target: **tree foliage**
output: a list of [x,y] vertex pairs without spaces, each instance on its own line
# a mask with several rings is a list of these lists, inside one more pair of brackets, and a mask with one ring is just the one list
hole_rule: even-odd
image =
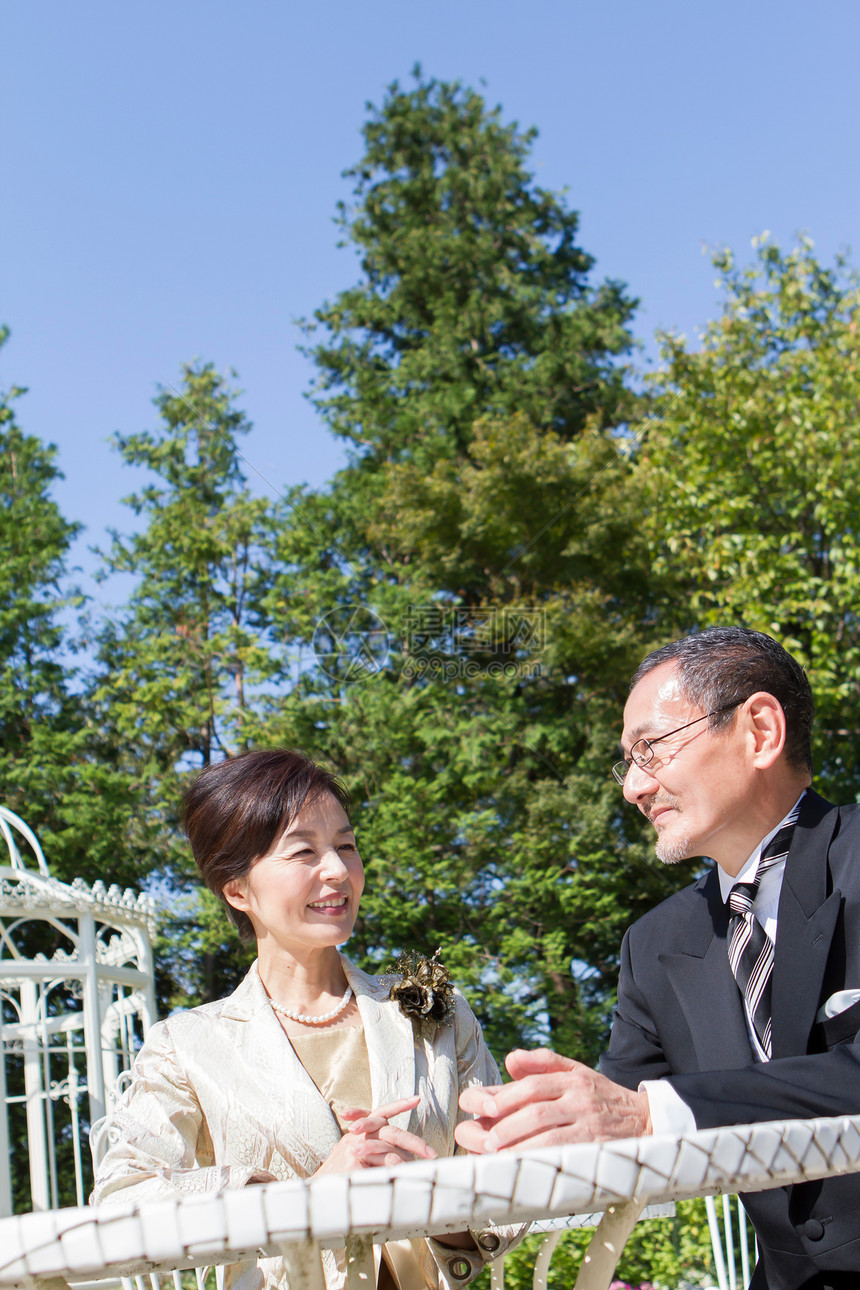
[[[354,203],[340,207],[342,239],[360,253],[361,278],[315,314],[310,351],[320,373],[312,397],[331,428],[353,444],[351,460],[325,493],[294,498],[293,519],[279,534],[278,563],[303,590],[299,603],[275,578],[268,608],[285,636],[318,647],[293,689],[262,720],[253,737],[300,744],[338,768],[352,788],[370,878],[354,945],[369,966],[384,966],[403,948],[434,950],[438,945],[475,1000],[498,1052],[528,1036],[592,1058],[603,1038],[621,931],[665,886],[655,869],[631,860],[618,822],[618,796],[607,774],[624,683],[637,654],[650,594],[628,461],[618,450],[615,431],[634,407],[623,363],[633,305],[618,283],[592,284],[593,261],[576,243],[577,217],[560,197],[536,186],[527,165],[534,134],[505,123],[472,90],[419,77],[411,91],[394,84],[364,125],[365,155],[352,169]],[[388,656],[356,669],[364,622],[388,641]]]
[[319,370],[316,402],[335,432],[350,439],[368,465],[406,458],[419,462],[468,451],[473,423],[481,416],[523,413],[535,424],[573,434],[589,411],[597,408],[610,423],[627,400],[622,375],[611,360],[629,348],[628,322],[632,306],[619,283],[589,284],[593,259],[576,244],[578,217],[554,194],[536,186],[526,164],[536,132],[502,122],[500,109],[488,110],[482,96],[457,84],[423,80],[417,68],[412,91],[392,84],[380,109],[368,105],[364,157],[345,174],[354,180],[354,205],[340,204],[339,219],[344,242],[359,251],[362,280],[316,312],[315,319],[328,335],[310,349]]
[[662,609],[667,634],[719,621],[739,622],[774,635],[808,667],[817,703],[817,748],[822,785],[841,801],[860,792],[860,774],[856,753],[860,716],[856,677],[860,663],[860,474],[853,446],[860,391],[860,294],[843,261],[828,270],[819,263],[807,238],[786,254],[766,238],[757,240],[755,261],[739,268],[729,250],[714,257],[725,299],[722,316],[707,328],[701,348],[692,351],[682,336],[663,336],[663,369],[655,380],[663,412],[644,434],[639,474],[650,501],[648,527],[657,569],[666,572],[673,592]]
[[[139,875],[117,853],[116,813],[125,797],[125,786],[100,759],[100,738],[83,694],[84,682],[74,660],[82,629],[78,615],[83,600],[68,576],[69,549],[82,525],[65,519],[52,494],[62,475],[56,464],[56,448],[22,431],[15,417],[15,401],[26,391],[15,387],[0,399],[0,778],[3,784],[3,803],[22,817],[36,832],[57,876],[69,880],[79,875],[90,880],[105,873],[108,860],[112,877],[120,883],[135,881]],[[9,334],[2,328],[0,345]]]
[[114,437],[125,462],[148,471],[148,481],[125,501],[144,525],[128,536],[115,535],[104,564],[107,573],[133,573],[136,582],[125,609],[102,630],[99,655],[101,674],[95,693],[107,740],[122,756],[126,772],[134,783],[140,809],[127,821],[126,847],[149,858],[167,887],[172,912],[164,945],[169,976],[161,990],[171,1001],[222,994],[244,959],[221,919],[213,924],[211,904],[197,899],[177,901],[177,892],[195,881],[188,849],[178,831],[178,813],[188,773],[247,746],[245,726],[251,704],[272,671],[277,651],[267,638],[258,610],[268,569],[271,508],[267,500],[249,495],[242,470],[238,442],[250,427],[226,381],[210,364],[186,366],[181,389],[162,389],[154,400],[161,418],[157,430]]
[[[675,1216],[650,1218],[637,1224],[623,1249],[612,1285],[621,1284],[636,1290],[677,1290],[683,1286],[711,1284],[714,1276],[713,1257],[704,1200],[678,1201]],[[546,1284],[549,1290],[561,1290],[574,1284],[594,1231],[586,1227],[565,1233],[553,1255]],[[505,1286],[510,1290],[531,1290],[534,1277],[534,1264],[544,1236],[531,1236],[505,1257]],[[491,1275],[486,1271],[476,1283],[478,1290],[488,1290]]]
[[161,390],[155,401],[163,422],[157,431],[115,436],[116,445],[127,464],[146,468],[152,481],[125,500],[135,515],[145,520],[145,527],[125,538],[115,533],[104,567],[108,573],[132,573],[137,580],[126,612],[106,630],[101,648],[109,666],[110,696],[118,729],[133,736],[137,749],[158,773],[172,772],[180,762],[200,766],[243,747],[242,720],[247,707],[247,689],[265,677],[271,662],[257,631],[256,607],[267,532],[268,502],[249,496],[236,442],[250,427],[233,403],[234,394],[210,365],[185,368],[182,390]]
[[[61,475],[55,463],[56,449],[22,432],[15,419],[14,401],[26,391],[16,387],[3,397],[0,408],[0,522],[0,720],[4,777],[13,795],[12,808],[29,806],[30,814],[50,808],[50,792],[37,763],[46,754],[52,764],[68,755],[69,749],[57,746],[64,717],[68,717],[68,692],[72,670],[64,658],[62,611],[74,601],[66,583],[66,564],[69,548],[80,527],[64,519],[50,492]],[[48,733],[56,735],[52,749],[41,744]],[[32,763],[32,780],[27,777],[27,763]]]

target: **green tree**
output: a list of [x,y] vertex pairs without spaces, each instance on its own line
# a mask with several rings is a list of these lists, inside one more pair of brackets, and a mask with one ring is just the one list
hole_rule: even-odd
[[[577,217],[559,196],[536,187],[527,165],[534,134],[507,124],[470,89],[419,78],[411,91],[394,84],[364,125],[365,155],[347,174],[355,180],[354,203],[339,210],[343,239],[360,252],[361,279],[315,313],[310,350],[320,374],[312,397],[331,429],[352,443],[350,462],[325,493],[293,496],[294,515],[279,535],[279,557],[289,585],[274,584],[268,607],[287,639],[317,648],[253,737],[298,744],[331,762],[352,788],[370,878],[353,947],[370,966],[386,966],[401,948],[441,949],[460,982],[470,989],[498,1052],[524,1038],[549,1040],[566,1051],[593,1058],[602,1043],[623,926],[666,890],[663,874],[632,859],[619,820],[619,797],[608,774],[625,681],[638,654],[650,596],[630,468],[618,432],[634,406],[623,366],[633,305],[619,283],[591,283],[592,259],[576,245]],[[388,657],[372,654],[373,637],[389,641]]]
[[722,316],[708,326],[700,349],[692,351],[682,336],[662,337],[663,368],[654,381],[664,411],[644,432],[637,473],[649,500],[648,532],[656,565],[675,585],[662,613],[664,637],[716,622],[738,622],[776,636],[809,670],[818,708],[816,752],[823,786],[841,801],[860,793],[860,706],[856,680],[860,659],[860,469],[854,449],[860,389],[860,296],[855,278],[840,259],[832,269],[820,265],[807,238],[786,254],[766,238],[756,239],[754,262],[741,268],[727,249],[714,256],[725,298]]
[[[65,519],[51,493],[62,475],[56,463],[56,448],[22,431],[15,418],[15,402],[25,391],[15,387],[0,399],[0,776],[3,801],[36,831],[54,875],[68,881],[79,875],[90,880],[108,873],[115,882],[133,883],[137,873],[117,852],[117,813],[125,797],[125,785],[100,758],[98,735],[83,695],[84,683],[73,658],[83,630],[77,616],[83,600],[69,579],[68,552],[82,525]],[[0,345],[9,333],[1,329]]]
[[[392,462],[411,462],[419,472],[443,460],[468,460],[474,425],[481,418],[523,414],[535,428],[553,429],[566,440],[579,433],[595,413],[603,426],[615,425],[630,410],[623,369],[614,360],[630,348],[628,325],[634,306],[619,282],[589,283],[594,260],[577,245],[578,216],[560,196],[537,187],[526,163],[537,132],[502,122],[500,108],[488,110],[482,96],[457,84],[422,79],[418,67],[411,92],[393,82],[379,110],[368,104],[364,157],[344,174],[354,181],[354,202],[338,206],[342,244],[356,249],[361,261],[362,279],[315,312],[307,350],[320,372],[311,398],[333,432],[355,446],[347,493],[358,510],[353,538],[359,550],[366,539],[367,479]],[[341,547],[346,539],[349,507],[339,513]]]
[[[26,391],[15,387],[0,401],[0,540],[3,544],[0,571],[0,719],[5,804],[45,827],[52,798],[40,760],[46,755],[52,765],[63,756],[62,743],[73,736],[68,725],[68,694],[73,673],[62,655],[62,613],[75,599],[68,586],[66,564],[69,548],[80,527],[66,520],[50,494],[61,474],[55,463],[56,449],[21,431],[15,419],[14,401]],[[0,342],[5,342],[8,332],[3,328]]]
[[223,919],[212,920],[212,903],[201,899],[176,900],[178,890],[196,891],[187,849],[177,830],[179,806],[188,773],[246,746],[245,724],[253,696],[257,696],[272,666],[268,639],[259,619],[260,582],[265,576],[272,507],[248,492],[237,442],[250,426],[235,404],[235,394],[210,364],[185,367],[182,389],[162,389],[154,400],[162,421],[157,431],[115,436],[116,446],[127,463],[147,469],[150,480],[126,501],[144,525],[130,536],[114,535],[104,572],[134,574],[136,581],[125,610],[104,625],[99,644],[100,682],[95,695],[108,741],[123,752],[124,763],[136,786],[140,808],[129,822],[126,846],[144,857],[167,885],[172,913],[163,944],[170,981],[161,984],[171,999],[217,997],[232,981],[242,955],[228,936]]

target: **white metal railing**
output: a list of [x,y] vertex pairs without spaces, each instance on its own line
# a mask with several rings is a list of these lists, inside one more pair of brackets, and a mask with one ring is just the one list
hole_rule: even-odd
[[755,1262],[757,1246],[751,1224],[740,1198],[724,1193],[720,1198],[719,1208],[713,1196],[706,1197],[706,1209],[718,1286],[718,1290],[746,1290],[749,1284],[752,1268]]
[[215,1195],[193,1195],[133,1205],[44,1211],[0,1220],[0,1284],[38,1288],[49,1280],[53,1290],[62,1290],[63,1281],[190,1268],[254,1260],[261,1254],[282,1256],[289,1286],[324,1290],[320,1248],[347,1246],[349,1290],[366,1290],[370,1244],[503,1223],[604,1212],[577,1279],[577,1290],[606,1290],[629,1234],[645,1205],[741,1190],[751,1191],[860,1171],[860,1116],[831,1119],[779,1122],[702,1131],[681,1137],[663,1136],[476,1157],[470,1156],[248,1187]]

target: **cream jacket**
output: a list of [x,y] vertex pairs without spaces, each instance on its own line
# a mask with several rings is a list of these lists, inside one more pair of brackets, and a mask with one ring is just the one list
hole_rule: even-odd
[[[137,1202],[164,1196],[244,1187],[255,1170],[265,1170],[280,1180],[309,1177],[319,1168],[342,1135],[336,1119],[299,1060],[270,1005],[255,963],[236,991],[226,999],[176,1014],[152,1028],[134,1064],[132,1081],[112,1115],[107,1134],[108,1148],[98,1167],[92,1203]],[[465,1116],[457,1104],[461,1090],[471,1085],[499,1083],[499,1074],[473,1013],[458,991],[454,1023],[437,1028],[430,1039],[419,1037],[396,1003],[387,998],[390,982],[367,975],[343,958],[345,974],[356,995],[367,1044],[374,1106],[420,1094],[418,1107],[391,1120],[419,1136],[442,1157],[455,1154],[454,1127]],[[226,1284],[237,1290],[288,1290],[281,1259],[264,1259],[257,1268],[237,1264],[228,1269]],[[472,1274],[456,1276],[456,1284],[467,1284],[490,1258],[499,1257],[516,1239],[509,1228],[474,1233],[478,1249],[467,1254]],[[328,1290],[339,1290],[346,1284],[343,1252],[323,1252]],[[430,1240],[429,1245],[445,1284],[452,1260],[464,1257]],[[426,1254],[421,1258],[426,1286],[436,1285],[436,1269]]]

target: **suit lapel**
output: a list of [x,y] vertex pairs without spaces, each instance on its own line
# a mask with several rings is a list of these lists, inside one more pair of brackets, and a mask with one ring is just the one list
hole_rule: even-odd
[[[403,1014],[396,1003],[388,999],[388,987],[377,979],[359,970],[344,956],[342,962],[349,982],[354,988],[363,1024],[369,1060],[374,1107],[412,1096],[417,1091],[415,1085],[415,1040],[411,1022]],[[407,1129],[411,1112],[406,1112],[392,1118],[391,1124]]]
[[727,942],[728,913],[722,901],[717,873],[712,869],[690,893],[689,921],[685,938],[689,948],[685,952],[660,956],[690,1029],[698,1070],[730,1069],[748,1063],[752,1056],[740,994],[728,963]]
[[[778,927],[772,987],[773,1058],[805,1053],[820,1000],[829,953],[841,906],[841,891],[828,892],[829,870],[827,855],[838,820],[838,811],[810,789],[804,797],[784,873],[778,915]],[[752,1055],[740,994],[729,967],[726,942],[728,915],[720,894],[718,876],[714,870],[691,892],[687,953],[660,956],[688,1020],[700,1069],[720,1069],[749,1062]]]
[[774,1058],[805,1053],[819,1003],[829,954],[841,904],[841,893],[837,889],[828,895],[828,852],[838,819],[838,812],[810,789],[804,798],[785,868],[779,905],[772,991],[772,1054]]

